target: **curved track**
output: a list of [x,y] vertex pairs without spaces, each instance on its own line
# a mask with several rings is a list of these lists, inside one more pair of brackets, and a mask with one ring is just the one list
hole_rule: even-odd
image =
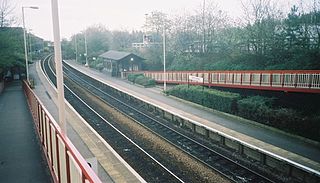
[[[258,173],[253,171],[230,159],[210,148],[179,132],[172,128],[153,116],[147,115],[147,112],[141,112],[139,106],[131,105],[123,98],[115,97],[114,94],[109,87],[100,82],[89,77],[67,66],[64,67],[64,72],[68,78],[72,78],[72,80],[103,100],[107,103],[153,132],[173,145],[187,153],[207,166],[213,169],[234,182],[272,182],[270,179]],[[44,70],[51,70],[50,72],[54,72],[49,67],[49,64],[43,64]],[[51,80],[55,82],[54,74],[50,74],[53,76],[48,75]],[[68,92],[73,93],[66,88],[66,99],[69,95]],[[77,107],[80,108],[79,114],[86,111],[81,110],[82,107]],[[86,104],[84,105],[88,108],[91,107]],[[99,116],[97,112],[94,113]],[[179,179],[177,180],[181,181],[183,180]]]
[[254,171],[247,168],[223,155],[208,147],[179,132],[167,125],[166,125],[157,118],[147,115],[146,111],[142,111],[138,106],[129,102],[124,99],[114,96],[110,90],[109,92],[105,85],[69,67],[65,63],[65,67],[64,71],[68,77],[73,78],[78,84],[87,88],[94,94],[100,97],[110,105],[116,108],[125,114],[132,117],[137,122],[144,126],[166,140],[170,143],[192,156],[229,179],[235,182],[273,182],[272,180]]
[[[177,176],[159,162],[138,145],[131,139],[124,134],[112,124],[106,120],[97,112],[81,99],[65,85],[65,96],[69,103],[75,107],[76,109],[86,120],[107,142],[148,182],[185,182]],[[53,70],[48,62],[53,57],[47,57],[42,63],[42,68],[47,76],[51,81],[56,86],[56,81],[55,74]]]

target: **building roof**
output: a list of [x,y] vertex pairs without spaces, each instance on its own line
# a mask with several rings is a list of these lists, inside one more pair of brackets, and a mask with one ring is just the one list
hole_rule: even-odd
[[120,60],[132,54],[134,55],[133,53],[123,52],[111,50],[109,51],[108,51],[100,55],[99,57],[102,57],[108,59],[115,60],[117,60],[115,61]]

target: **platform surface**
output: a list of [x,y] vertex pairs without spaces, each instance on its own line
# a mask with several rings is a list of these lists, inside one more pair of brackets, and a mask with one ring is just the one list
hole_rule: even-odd
[[23,92],[21,81],[15,81],[8,84],[2,94],[0,94],[0,182],[17,183],[25,182],[26,183],[43,183],[52,182],[52,178],[41,148],[34,126],[33,119],[29,110],[26,97]]
[[310,143],[305,139],[276,130],[272,128],[266,128],[262,125],[257,125],[247,120],[237,117],[206,109],[198,105],[183,101],[170,97],[164,95],[159,88],[144,88],[118,78],[111,77],[94,69],[89,68],[78,64],[73,61],[66,61],[71,65],[81,71],[94,78],[97,78],[109,84],[117,87],[122,90],[144,99],[145,100],[163,107],[177,114],[183,115],[187,118],[198,122],[239,139],[245,142],[256,146],[270,152],[289,159],[319,171],[320,169],[320,146],[314,143]]

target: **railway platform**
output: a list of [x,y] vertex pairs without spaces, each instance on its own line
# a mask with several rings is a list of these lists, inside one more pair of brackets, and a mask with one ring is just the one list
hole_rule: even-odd
[[[66,111],[67,133],[68,137],[88,163],[89,163],[94,171],[98,176],[102,182],[145,182],[121,157],[115,153],[111,147],[83,120],[71,106],[67,103],[66,107]],[[41,70],[40,66],[40,62],[37,62],[31,66],[29,70],[30,74],[30,78],[34,79],[35,86],[33,90],[37,96],[55,119],[59,118],[58,117],[57,100],[57,95],[56,91],[46,78]]]
[[0,182],[8,182],[12,183],[17,182],[35,182],[33,183],[42,182],[53,182],[47,163],[41,150],[41,146],[37,137],[32,117],[28,107],[26,98],[23,92],[21,81],[15,81],[8,84],[8,85],[0,96]]
[[306,139],[282,132],[278,130],[260,125],[258,125],[253,122],[234,116],[207,109],[197,105],[174,98],[163,95],[159,88],[145,88],[138,86],[117,78],[113,78],[96,70],[88,68],[78,64],[73,61],[67,61],[71,66],[84,73],[90,76],[106,83],[118,89],[156,105],[166,109],[174,113],[206,126],[233,137],[243,142],[247,143],[276,155],[287,159],[307,167],[309,167],[317,171],[320,171],[320,152],[319,143],[310,141]]

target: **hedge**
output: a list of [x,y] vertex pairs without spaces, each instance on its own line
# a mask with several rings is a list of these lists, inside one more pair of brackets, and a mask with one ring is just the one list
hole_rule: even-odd
[[172,88],[166,92],[167,94],[175,96],[189,101],[203,105],[207,107],[225,112],[227,112],[231,113],[234,108],[235,108],[236,102],[240,97],[240,95],[235,93],[228,92],[224,92],[216,90],[204,88],[200,86],[191,86],[183,85],[179,85]]
[[248,97],[237,101],[237,105],[238,111],[237,110],[238,115],[249,119],[255,120],[259,120],[263,119],[265,123],[269,123],[270,119],[267,118],[273,113],[272,105],[273,103],[273,99],[259,96],[251,96],[253,97]]
[[165,92],[168,94],[217,110],[233,114],[261,123],[271,126],[312,139],[319,141],[320,139],[320,109],[319,113],[312,116],[306,116],[299,112],[293,109],[281,107],[281,108],[274,107],[274,103],[275,99],[261,96],[251,96],[243,98],[238,93],[225,92],[212,89],[204,88],[197,86],[178,85]]
[[134,83],[140,84],[141,85],[145,87],[151,87],[156,85],[156,84],[155,80],[144,76],[143,74],[129,74],[128,76],[128,80]]
[[131,82],[135,82],[135,79],[140,76],[144,76],[144,75],[140,73],[138,74],[128,74],[128,80]]

